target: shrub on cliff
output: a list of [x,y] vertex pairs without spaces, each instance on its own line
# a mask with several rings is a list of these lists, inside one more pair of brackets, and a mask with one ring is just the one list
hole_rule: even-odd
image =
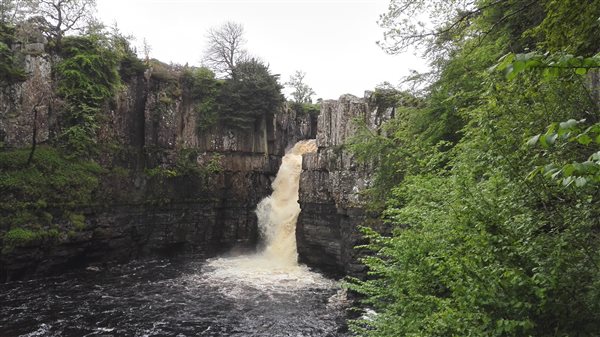
[[67,158],[58,151],[50,147],[43,146],[38,148],[31,164],[27,164],[29,155],[29,149],[23,149],[0,151],[0,189],[2,193],[2,202],[0,202],[0,233],[5,231],[4,244],[22,242],[42,237],[46,233],[55,228],[60,219],[68,219],[76,227],[81,226],[79,219],[73,217],[69,210],[92,202],[92,193],[97,188],[99,181],[98,177],[103,171],[99,165],[93,162]]
[[94,152],[96,140],[96,132],[99,127],[100,112],[104,104],[114,95],[116,88],[120,83],[120,79],[117,69],[119,58],[110,48],[109,42],[104,36],[93,35],[87,36],[65,37],[61,51],[63,59],[56,67],[56,71],[58,78],[57,93],[66,103],[61,122],[62,126],[61,143],[69,153],[75,156],[87,156]]
[[11,50],[11,46],[14,41],[14,27],[8,26],[0,23],[0,83],[5,85],[23,81],[26,79],[27,75],[23,69],[16,64],[13,54]]
[[274,114],[284,101],[284,97],[281,91],[283,87],[278,83],[278,75],[272,75],[267,65],[255,59],[238,63],[234,69],[234,76],[230,79],[226,80],[221,90],[218,101],[219,101],[220,118],[227,125],[243,129],[249,129],[253,128],[255,123],[270,114]]
[[282,87],[278,81],[278,75],[271,74],[267,65],[255,59],[236,64],[233,77],[223,80],[216,80],[213,72],[205,68],[200,68],[184,76],[184,80],[197,103],[194,109],[197,115],[197,124],[199,133],[219,122],[226,126],[244,130],[253,129],[257,122],[264,121],[267,116],[274,114],[284,101],[281,91]]

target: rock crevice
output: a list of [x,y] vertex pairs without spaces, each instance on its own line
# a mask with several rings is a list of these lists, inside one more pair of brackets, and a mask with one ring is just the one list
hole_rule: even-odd
[[380,110],[372,101],[370,92],[366,92],[364,99],[349,95],[344,95],[338,100],[324,101],[318,118],[317,139],[318,152],[304,155],[299,194],[299,201],[302,211],[297,222],[297,238],[300,261],[335,275],[357,275],[363,272],[363,267],[358,261],[358,252],[354,248],[361,240],[358,230],[359,226],[364,225],[368,222],[377,226],[382,225],[374,218],[369,216],[364,209],[365,201],[361,194],[370,185],[372,177],[372,166],[357,163],[352,153],[344,147],[357,130],[357,121],[361,121],[371,130],[378,130],[382,122],[391,118],[394,112],[393,108]]

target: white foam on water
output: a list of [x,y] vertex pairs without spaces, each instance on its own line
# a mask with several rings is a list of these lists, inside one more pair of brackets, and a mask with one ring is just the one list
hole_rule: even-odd
[[270,293],[289,292],[305,289],[328,289],[338,285],[335,281],[328,279],[317,273],[312,272],[305,266],[297,264],[298,256],[296,246],[296,222],[301,210],[298,201],[298,194],[300,175],[302,168],[302,157],[304,153],[317,152],[316,140],[299,141],[282,159],[282,163],[275,179],[272,184],[273,193],[258,204],[256,211],[261,237],[264,242],[264,250],[256,254],[233,257],[225,257],[207,260],[206,270],[202,274],[204,280],[219,286],[223,294],[232,297],[243,297],[249,294],[253,290],[262,290]]

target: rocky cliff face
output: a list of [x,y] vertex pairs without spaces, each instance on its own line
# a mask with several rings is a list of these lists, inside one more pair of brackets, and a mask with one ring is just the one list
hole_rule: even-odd
[[382,122],[391,118],[394,112],[392,108],[379,111],[371,99],[371,95],[368,91],[365,98],[359,98],[349,95],[342,96],[338,101],[324,101],[318,120],[316,140],[319,149],[317,153],[304,155],[299,194],[299,202],[302,210],[298,220],[297,229],[298,250],[301,261],[333,274],[360,274],[364,269],[357,261],[357,251],[352,248],[359,243],[360,237],[357,227],[367,224],[381,226],[375,219],[368,216],[364,209],[364,201],[360,194],[370,183],[372,169],[368,166],[358,164],[349,151],[343,146],[356,130],[354,120],[358,119],[364,121],[369,129],[376,130]]
[[[128,78],[112,101],[107,103],[102,113],[98,141],[104,149],[97,159],[109,172],[103,175],[93,204],[80,206],[77,211],[85,217],[78,231],[72,231],[68,221],[57,217],[53,226],[67,235],[37,240],[9,249],[2,249],[0,256],[0,281],[60,271],[66,266],[107,261],[123,261],[148,255],[187,252],[211,255],[236,247],[247,249],[255,245],[258,234],[254,210],[258,202],[270,192],[270,183],[277,171],[285,149],[301,139],[317,138],[318,152],[304,157],[299,200],[302,210],[296,227],[300,261],[334,274],[359,274],[363,269],[356,261],[357,227],[371,220],[365,212],[360,194],[370,183],[370,167],[357,164],[344,145],[355,130],[353,120],[358,118],[374,129],[393,114],[393,110],[379,111],[368,97],[342,96],[338,101],[324,101],[319,117],[308,115],[299,116],[291,109],[284,109],[257,122],[252,129],[244,131],[218,125],[199,132],[193,107],[195,103],[179,80],[183,67],[170,67],[168,77],[156,76],[152,70]],[[0,141],[4,147],[15,148],[30,146],[35,124],[38,144],[47,142],[60,131],[60,99],[45,100],[39,105],[40,97],[52,96],[52,64],[58,60],[45,51],[45,40],[41,39],[14,46],[29,76],[27,80],[0,89]],[[196,175],[169,175],[183,158],[188,165],[201,170],[208,165],[217,165],[219,170]],[[0,236],[9,229],[0,227]]]
[[[315,116],[297,116],[293,110],[283,108],[246,131],[220,126],[198,132],[193,108],[194,102],[177,81],[181,68],[171,67],[171,80],[166,81],[153,75],[151,71],[129,78],[113,100],[106,105],[101,117],[103,121],[98,134],[98,141],[104,149],[97,160],[110,172],[102,176],[100,186],[96,193],[97,203],[81,206],[78,211],[86,217],[82,229],[50,239],[40,239],[9,249],[2,249],[0,256],[0,281],[61,271],[65,266],[115,260],[123,261],[155,253],[172,253],[182,251],[211,255],[236,247],[253,247],[257,239],[257,226],[254,211],[257,203],[270,192],[270,182],[276,173],[286,148],[300,139],[315,138]],[[52,88],[52,56],[45,52],[45,41],[34,41],[35,45],[26,44],[14,46],[27,72],[32,75],[27,81],[4,87],[0,92],[0,141],[5,148],[30,147],[34,122],[37,128],[37,143],[44,143],[59,131],[60,100],[44,100],[45,104],[37,106],[37,118],[33,111],[40,92],[50,95]],[[182,159],[202,171],[209,163],[219,169],[194,176],[167,176],[148,172],[168,172]],[[69,225],[58,217],[52,226],[66,233]],[[1,228],[0,235],[6,233],[9,228]]]

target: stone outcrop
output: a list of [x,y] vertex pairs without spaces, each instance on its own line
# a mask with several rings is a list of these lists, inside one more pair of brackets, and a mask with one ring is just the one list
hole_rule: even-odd
[[[285,108],[256,122],[248,131],[218,125],[198,132],[193,100],[178,80],[184,67],[168,67],[168,79],[153,75],[152,70],[128,77],[114,99],[104,108],[97,141],[111,151],[103,151],[97,161],[116,173],[103,175],[94,205],[83,205],[76,211],[85,216],[84,225],[76,231],[58,212],[53,225],[62,232],[59,237],[41,239],[9,250],[3,249],[0,255],[0,281],[63,271],[64,267],[109,261],[124,261],[154,254],[195,253],[210,256],[236,247],[246,249],[254,247],[259,236],[254,211],[257,203],[271,192],[270,184],[277,171],[284,151],[298,140],[317,138],[318,153],[305,155],[300,185],[301,212],[296,230],[300,261],[334,274],[359,274],[363,269],[356,261],[357,227],[372,219],[364,212],[361,192],[370,185],[371,168],[357,163],[343,145],[355,133],[354,119],[361,119],[374,130],[394,113],[392,109],[378,111],[369,96],[362,98],[346,95],[335,101],[323,101],[320,115],[299,115],[292,109]],[[31,146],[34,121],[37,128],[37,143],[43,143],[60,133],[60,99],[42,100],[52,94],[52,63],[59,60],[45,51],[45,41],[32,39],[31,43],[14,46],[29,76],[27,80],[0,89],[0,140],[2,146],[15,148]],[[148,174],[148,170],[172,170],[184,155],[193,160],[191,165],[201,168],[216,161],[221,170],[197,176],[166,177]],[[9,229],[0,227],[0,237]]]
[[[195,103],[178,80],[182,67],[169,67],[172,78],[166,81],[149,72],[128,78],[114,99],[105,106],[97,141],[110,150],[102,152],[97,160],[105,167],[120,173],[103,175],[94,205],[83,205],[77,212],[85,216],[84,228],[75,231],[58,215],[53,226],[61,231],[59,237],[41,239],[9,249],[0,249],[0,281],[63,271],[65,266],[115,260],[121,261],[159,253],[189,252],[209,256],[237,247],[254,248],[258,236],[255,209],[257,203],[271,192],[270,184],[276,173],[286,148],[301,139],[315,138],[316,116],[306,115],[298,116],[295,111],[286,107],[260,121],[247,131],[219,125],[199,132],[193,107]],[[4,87],[0,92],[0,141],[4,147],[17,148],[31,146],[34,121],[33,104],[40,99],[39,92],[51,92],[51,72],[52,56],[45,52],[45,44],[35,40],[36,46],[22,45],[15,46],[30,77],[27,81]],[[37,143],[43,143],[59,132],[60,101],[55,99],[37,107]],[[196,176],[167,177],[147,174],[148,169],[172,170],[183,156],[193,157],[192,165],[200,169],[215,160],[220,170]],[[0,238],[9,228],[0,228]]]
[[382,122],[391,118],[394,112],[392,108],[380,111],[371,100],[371,93],[367,92],[364,99],[345,94],[336,101],[324,101],[319,116],[316,136],[318,152],[304,155],[299,194],[299,202],[302,210],[297,223],[297,238],[300,261],[330,273],[338,275],[349,274],[360,274],[364,268],[357,260],[357,252],[353,247],[359,243],[360,237],[357,227],[367,224],[381,226],[376,220],[368,216],[364,209],[364,201],[360,194],[370,185],[372,168],[367,165],[358,164],[351,153],[344,146],[356,131],[356,120],[362,120],[370,130],[377,130]]

